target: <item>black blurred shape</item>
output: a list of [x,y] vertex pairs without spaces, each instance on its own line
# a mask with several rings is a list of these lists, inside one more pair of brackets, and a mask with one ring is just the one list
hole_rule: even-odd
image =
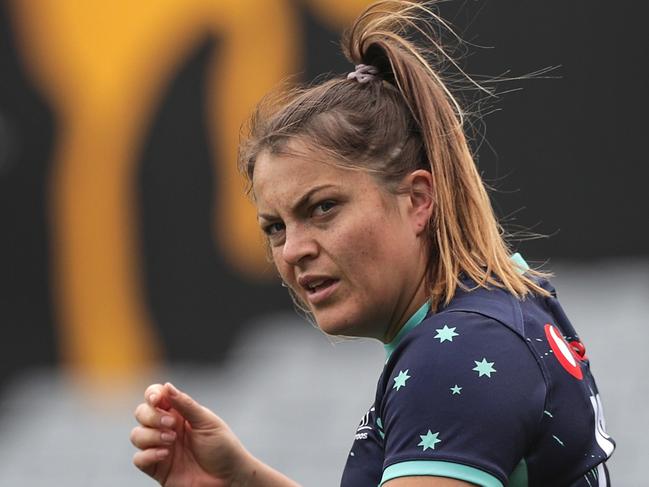
[[[208,134],[215,131],[206,127],[206,69],[218,45],[213,39],[207,38],[180,67],[167,89],[149,132],[143,149],[138,177],[140,193],[140,222],[146,291],[149,305],[162,336],[169,360],[188,362],[222,361],[233,339],[252,318],[276,310],[290,308],[290,302],[278,280],[265,284],[247,281],[231,269],[215,244],[211,231],[214,219],[214,194],[220,190],[214,186],[215,164],[235,164],[235,161],[217,161],[208,143]],[[228,228],[219,226],[219,231],[228,232]]]
[[305,34],[302,64],[305,81],[309,81],[326,76],[339,76],[354,70],[353,66],[345,59],[340,47],[340,33],[317,17],[307,4],[300,2],[297,6],[303,25]]
[[573,2],[518,0],[441,2],[441,14],[453,21],[464,38],[494,49],[470,49],[471,54],[462,62],[470,73],[521,75],[551,66],[560,66],[549,75],[559,79],[536,79],[502,83],[499,92],[519,87],[523,90],[504,95],[496,105],[503,110],[486,117],[487,139],[494,149],[483,145],[478,153],[479,168],[498,190],[493,196],[500,215],[515,214],[515,225],[553,236],[548,239],[534,240],[518,245],[524,254],[539,260],[552,259],[591,260],[610,257],[649,256],[649,233],[646,228],[649,199],[645,188],[649,180],[649,167],[646,154],[646,123],[649,33],[645,25],[647,5],[643,3],[628,4],[579,0]]
[[1,328],[0,349],[0,387],[15,373],[29,366],[53,365],[57,357],[50,290],[49,265],[49,234],[46,197],[55,126],[51,110],[26,76],[14,38],[14,30],[5,3],[0,2],[0,324]]

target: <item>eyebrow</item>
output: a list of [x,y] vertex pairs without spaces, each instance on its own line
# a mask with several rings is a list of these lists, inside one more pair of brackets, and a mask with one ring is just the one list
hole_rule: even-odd
[[[324,189],[335,187],[335,185],[331,184],[323,184],[312,188],[299,198],[297,202],[291,207],[291,212],[295,213],[303,206],[307,203],[310,198],[316,193]],[[276,218],[276,216],[268,214],[259,213],[257,217],[267,220],[272,220]]]

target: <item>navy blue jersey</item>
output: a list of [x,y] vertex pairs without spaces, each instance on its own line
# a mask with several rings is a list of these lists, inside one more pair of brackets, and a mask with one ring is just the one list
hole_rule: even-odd
[[558,302],[554,291],[547,282],[541,282],[554,296],[550,298],[532,297],[520,301],[504,290],[480,288],[468,291],[460,289],[449,305],[431,316],[427,304],[409,320],[392,343],[386,346],[388,359],[378,383],[374,405],[361,421],[342,478],[342,487],[361,487],[378,486],[394,478],[408,476],[437,476],[455,478],[483,486],[609,486],[605,461],[614,450],[614,442],[606,432],[601,403],[584,348]]

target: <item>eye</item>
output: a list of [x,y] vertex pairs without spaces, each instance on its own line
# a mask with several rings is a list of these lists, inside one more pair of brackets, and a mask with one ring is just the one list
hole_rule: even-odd
[[315,216],[321,216],[331,212],[334,207],[338,206],[336,202],[332,200],[326,200],[319,203],[314,206],[312,214]]
[[280,232],[284,230],[284,224],[280,222],[274,222],[276,223],[271,223],[263,227],[263,231],[266,235],[270,236],[274,236],[278,234]]

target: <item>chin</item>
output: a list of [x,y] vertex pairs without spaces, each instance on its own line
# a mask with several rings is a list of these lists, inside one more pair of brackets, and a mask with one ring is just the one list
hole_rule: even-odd
[[370,336],[365,328],[364,324],[359,320],[354,319],[353,315],[347,313],[341,314],[323,311],[312,313],[318,326],[325,334],[336,336],[363,337]]

